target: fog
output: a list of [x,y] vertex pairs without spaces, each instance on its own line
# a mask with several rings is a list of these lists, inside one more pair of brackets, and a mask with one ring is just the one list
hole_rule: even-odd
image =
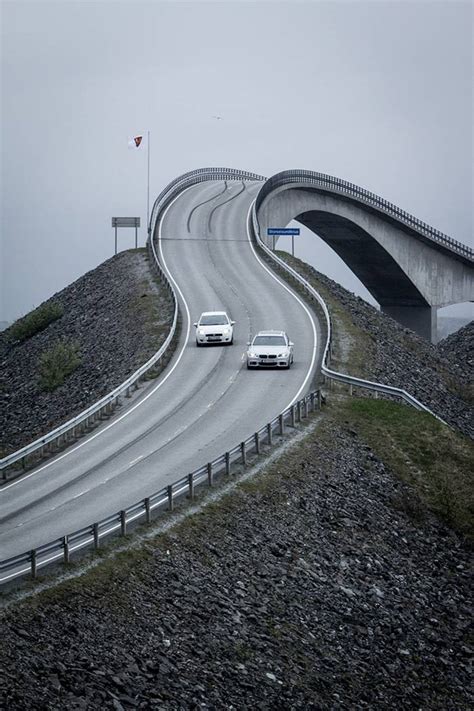
[[[139,2],[91,1],[27,2],[2,1],[2,165],[1,320],[12,321],[112,255],[115,250],[111,216],[141,216],[139,244],[145,244],[147,199],[147,135],[150,131],[150,190],[151,202],[170,180],[189,170],[210,165],[240,168],[268,176],[285,169],[300,168],[329,173],[371,190],[456,239],[472,246],[472,3],[455,1],[345,2]],[[367,292],[339,261],[307,231],[296,245],[296,254],[367,299]],[[119,250],[134,246],[134,230],[119,230]],[[130,135],[145,134],[141,149],[130,151],[127,144]],[[472,314],[471,306],[463,305],[455,313]]]

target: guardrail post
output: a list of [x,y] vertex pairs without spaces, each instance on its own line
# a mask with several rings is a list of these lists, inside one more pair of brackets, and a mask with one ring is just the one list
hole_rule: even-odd
[[147,497],[144,499],[145,513],[145,520],[148,525],[151,521],[151,514],[150,499],[151,498]]
[[295,428],[295,405],[292,405],[291,408],[291,427]]
[[212,464],[210,461],[207,465],[207,472],[208,482],[208,486],[211,487],[213,486],[213,479]]
[[127,524],[126,519],[126,514],[125,510],[121,510],[120,515],[121,535],[121,536],[125,536],[126,534],[126,528]]
[[94,549],[98,551],[100,543],[99,536],[99,525],[97,522],[93,524],[93,533],[94,545]]
[[34,580],[36,578],[37,574],[37,553],[35,549],[32,549],[30,553],[31,576]]
[[301,401],[298,401],[296,404],[296,419],[299,424],[301,421]]
[[255,442],[255,448],[257,456],[259,453],[260,455],[260,437],[258,432],[255,432],[254,436]]
[[308,416],[308,400],[306,396],[305,397],[303,401],[304,407],[304,418],[307,418]]
[[241,450],[242,463],[245,468],[247,462],[246,457],[246,446],[245,442],[246,441],[242,442],[240,446]]
[[273,445],[272,444],[272,427],[271,423],[268,423],[267,426],[267,441],[269,446]]
[[353,394],[353,385],[351,382],[349,385],[349,395],[352,396]]
[[228,450],[225,454],[225,474],[228,475],[230,474],[230,453]]
[[65,535],[62,540],[63,551],[64,563],[69,563],[70,557],[69,545],[68,541],[68,537],[69,536]]
[[283,435],[284,433],[284,418],[283,414],[280,414],[279,417],[279,429],[280,435]]
[[190,499],[193,500],[195,495],[194,492],[194,480],[193,473],[189,473],[191,474],[188,474],[188,480],[189,494],[188,494]]
[[173,486],[172,484],[167,486],[168,504],[168,509],[169,511],[173,511]]
[[25,470],[26,468],[26,457],[22,457],[21,462],[22,469]]
[[126,390],[126,392],[125,397],[130,398],[131,396],[131,389],[129,385]]

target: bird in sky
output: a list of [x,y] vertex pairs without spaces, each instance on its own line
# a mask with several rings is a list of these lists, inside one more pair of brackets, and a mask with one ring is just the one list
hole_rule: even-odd
[[223,117],[219,116],[213,115],[215,116],[211,116],[217,120],[222,120],[222,118]]

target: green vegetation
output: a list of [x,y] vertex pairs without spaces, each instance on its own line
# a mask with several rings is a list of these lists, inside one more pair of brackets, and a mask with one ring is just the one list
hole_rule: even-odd
[[18,341],[23,341],[29,338],[35,334],[45,329],[48,325],[62,316],[64,312],[63,306],[57,302],[48,302],[41,305],[14,323],[9,330],[9,334],[12,339]]
[[439,516],[450,526],[472,539],[474,538],[474,490],[472,484],[472,473],[474,469],[474,443],[468,438],[452,430],[428,414],[394,402],[361,398],[340,403],[330,409],[334,417],[354,429],[382,461],[393,470],[396,475],[413,487],[415,495],[397,503],[416,516],[425,506]]
[[[373,337],[354,324],[350,313],[319,279],[312,268],[306,263],[282,251],[276,251],[278,256],[307,280],[322,297],[326,303],[330,312],[333,332],[332,354],[331,367],[336,370],[342,370],[356,377],[369,377],[371,372],[371,363],[373,347]],[[301,287],[300,293],[306,294]]]
[[77,342],[71,342],[63,340],[58,342],[53,346],[41,354],[39,362],[39,385],[41,389],[50,392],[62,385],[66,377],[72,373],[81,363],[81,359],[79,353],[79,346]]

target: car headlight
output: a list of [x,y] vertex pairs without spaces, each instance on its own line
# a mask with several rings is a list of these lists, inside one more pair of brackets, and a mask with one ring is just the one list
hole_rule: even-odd
[[228,328],[224,328],[223,331],[223,335],[226,335],[224,336],[230,335],[230,329]]
[[204,329],[198,329],[198,335],[200,336],[204,336],[205,334],[205,333]]
[[287,358],[289,356],[289,352],[287,351],[285,351],[278,355],[278,358]]
[[249,358],[258,358],[258,354],[254,353],[255,352],[248,351],[247,354]]

